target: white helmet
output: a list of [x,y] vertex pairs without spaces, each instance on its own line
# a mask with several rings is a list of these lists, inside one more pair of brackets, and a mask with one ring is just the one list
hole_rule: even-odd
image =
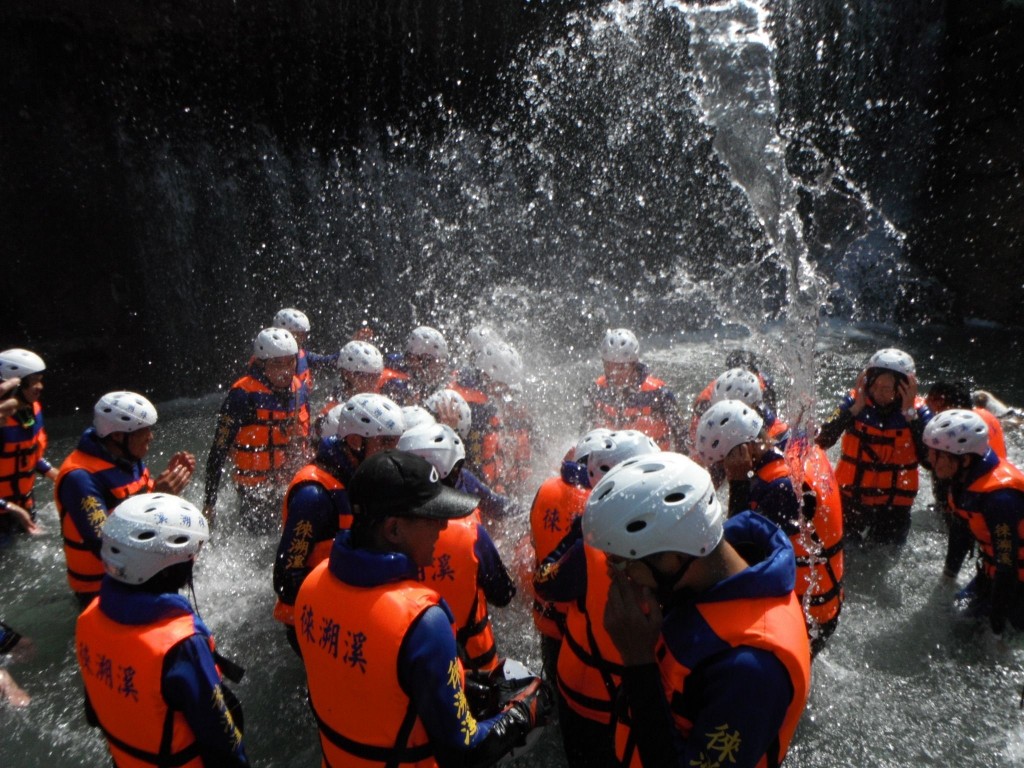
[[724,400],[738,400],[753,408],[759,407],[763,401],[763,394],[760,381],[756,374],[742,368],[733,368],[726,371],[716,379],[711,397],[710,403],[714,404]]
[[585,462],[590,453],[602,445],[607,437],[611,435],[613,431],[607,428],[602,427],[593,429],[584,435],[576,444],[572,452],[572,460],[579,462]]
[[659,445],[650,437],[638,430],[617,430],[606,436],[601,443],[594,447],[587,455],[587,468],[590,486],[594,487],[611,469],[627,459],[649,453],[661,452]]
[[407,338],[405,348],[406,354],[429,357],[439,360],[447,360],[449,352],[448,345],[441,332],[429,326],[421,326],[414,329]]
[[429,396],[424,403],[424,407],[433,414],[438,421],[451,425],[460,435],[467,436],[472,424],[472,412],[469,405],[460,393],[451,389],[441,389]]
[[887,370],[907,376],[915,375],[915,364],[913,358],[907,353],[901,350],[893,348],[885,348],[874,353],[870,358],[867,365],[868,368],[878,368]]
[[260,331],[254,341],[253,348],[253,356],[260,360],[265,360],[297,355],[298,351],[297,341],[290,331],[282,328],[269,327]]
[[351,340],[341,348],[336,366],[338,370],[344,370],[354,373],[381,374],[384,368],[384,363],[382,354],[376,346],[365,341]]
[[437,423],[433,415],[423,407],[416,405],[409,405],[401,408],[405,431],[421,425],[431,425]]
[[106,394],[99,399],[94,407],[93,425],[98,436],[102,438],[116,432],[131,433],[155,425],[157,421],[157,410],[149,400],[138,394],[126,391],[119,391]]
[[480,354],[487,344],[502,341],[498,333],[492,328],[484,323],[473,327],[469,330],[466,336],[466,341],[474,354]]
[[169,566],[193,560],[204,542],[209,539],[209,529],[206,519],[194,505],[177,496],[161,493],[148,493],[130,497],[115,507],[102,527],[101,557],[107,574],[118,581],[133,585],[142,584]]
[[42,358],[37,354],[25,349],[15,348],[0,352],[0,379],[6,380],[14,378],[22,378],[45,371],[46,366]]
[[724,514],[708,472],[688,458],[676,453],[664,452],[628,459],[609,472],[593,490],[588,500],[582,521],[583,532],[586,543],[607,553],[630,559],[636,559],[662,552],[678,552],[701,557],[712,551],[722,539]]
[[618,364],[639,362],[639,343],[634,333],[628,329],[620,328],[607,330],[601,345],[601,357],[603,361]]
[[447,477],[458,462],[464,460],[466,455],[464,443],[452,428],[445,424],[422,424],[406,430],[398,442],[397,448],[420,456],[425,459],[435,468],[442,479]]
[[958,455],[973,454],[984,456],[989,451],[989,439],[988,428],[984,420],[975,411],[964,409],[950,409],[936,414],[926,426],[923,435],[923,442],[930,448]]
[[702,415],[697,428],[696,447],[701,459],[709,466],[724,459],[729,452],[737,446],[754,440],[760,434],[764,424],[762,417],[751,407],[739,400],[723,400],[713,405]]
[[514,348],[504,342],[493,342],[486,345],[483,350],[475,356],[476,367],[494,381],[511,387],[520,384],[523,378],[523,363],[520,355]]
[[382,436],[400,437],[405,429],[405,425],[401,408],[389,398],[375,393],[362,393],[353,396],[335,410],[339,409],[337,436],[343,438],[353,434],[368,438]]
[[272,325],[275,327],[287,330],[293,334],[300,333],[309,333],[311,326],[306,314],[299,310],[294,308],[284,308],[277,312],[274,318]]

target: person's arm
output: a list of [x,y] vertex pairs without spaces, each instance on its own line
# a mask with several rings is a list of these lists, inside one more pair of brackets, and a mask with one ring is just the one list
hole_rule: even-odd
[[340,353],[326,354],[320,354],[311,352],[306,349],[306,358],[310,368],[335,370]]
[[534,576],[533,583],[535,594],[543,600],[560,602],[575,600],[585,594],[587,581],[586,568],[586,558],[582,536],[582,517],[577,517],[559,544],[541,564]]
[[479,498],[479,506],[483,519],[489,520],[503,519],[516,516],[522,513],[520,506],[509,497],[495,492],[468,469],[462,468],[460,478],[463,491]]
[[959,573],[964,561],[973,549],[974,538],[966,519],[952,511],[948,516],[949,526],[947,549],[943,572],[943,576],[949,579],[955,579]]
[[686,454],[687,450],[687,432],[681,415],[677,398],[671,390],[663,387],[659,401],[663,417],[669,429],[670,437],[670,449],[677,452]]
[[212,519],[225,462],[232,447],[236,436],[243,423],[248,410],[246,393],[242,390],[232,389],[227,395],[219,413],[213,440],[207,460],[203,510],[208,519]]
[[338,527],[338,513],[325,489],[317,483],[302,483],[287,497],[288,515],[280,541],[273,569],[273,585],[276,593],[283,603],[293,606],[299,588],[311,570],[310,558],[317,543],[332,539]]
[[516,594],[516,588],[506,568],[494,543],[482,525],[477,526],[478,537],[475,546],[475,553],[479,563],[478,578],[478,585],[483,591],[488,603],[498,607],[503,607],[508,605]]
[[1011,490],[992,492],[985,501],[984,520],[989,530],[993,548],[995,572],[992,589],[992,606],[990,616],[990,627],[997,636],[1003,632],[1019,586],[1016,559],[1021,543],[1018,531],[1018,522],[1024,508],[1024,494]]
[[850,411],[850,400],[848,396],[833,412],[821,426],[814,442],[823,449],[831,448],[839,439],[853,421],[853,415]]
[[109,512],[102,493],[91,474],[84,470],[75,470],[66,474],[61,481],[59,489],[60,502],[65,513],[71,520],[81,537],[86,548],[99,558],[101,549],[101,529],[107,518]]
[[162,693],[169,706],[181,712],[195,735],[200,747],[200,753],[205,765],[229,768],[243,768],[249,765],[240,728],[228,705],[212,653],[205,638],[200,635],[194,635],[172,648],[165,660]]

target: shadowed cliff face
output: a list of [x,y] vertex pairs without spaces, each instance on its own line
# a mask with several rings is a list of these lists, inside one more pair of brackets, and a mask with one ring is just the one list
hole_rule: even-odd
[[[457,166],[504,153],[501,124],[521,108],[523,82],[503,74],[543,39],[586,2],[400,1],[369,3],[79,3],[11,2],[0,8],[0,40],[4,64],[0,95],[0,229],[9,275],[0,320],[0,345],[36,348],[50,363],[47,400],[55,410],[86,406],[110,388],[138,388],[158,398],[203,392],[228,382],[246,356],[245,343],[284,304],[311,309],[315,350],[335,349],[360,320],[375,313],[381,325],[431,319],[430,312],[460,313],[455,290],[440,299],[396,294],[396,267],[438,259],[459,289],[474,289],[470,278],[423,244],[422,232],[434,225],[436,248],[456,249],[498,281],[525,271],[502,261],[512,249],[562,273],[575,271],[571,252],[552,259],[549,242],[528,243],[529,227],[502,234],[481,211],[501,203],[503,190],[532,185],[543,196],[543,179],[502,166],[473,172],[489,185],[469,217],[445,201],[473,190],[476,178]],[[1021,58],[1019,5],[921,0],[903,3],[794,0],[773,15],[791,172],[802,184],[802,208],[811,254],[843,287],[832,297],[840,312],[862,317],[944,317],[943,302],[996,321],[1018,321],[1019,281],[996,279],[1021,252]],[[581,142],[607,118],[583,92],[584,120],[555,115]],[[674,238],[673,209],[641,202],[636,214],[651,217],[664,241]],[[460,141],[489,145],[478,153],[437,149],[437,136],[459,136],[459,125],[479,128]],[[908,288],[877,292],[869,271],[887,263]],[[413,160],[428,155],[460,183],[435,182]],[[757,239],[744,225],[721,233],[722,253],[735,253],[734,238]],[[606,204],[599,223],[615,238],[622,208]],[[907,235],[871,250],[888,224]],[[630,282],[642,282],[647,266],[624,259]],[[598,163],[603,149],[582,145],[575,157]],[[587,165],[579,163],[563,171],[586,186]],[[573,243],[578,220],[566,217],[565,244]],[[878,209],[868,215],[850,200],[864,196]],[[581,267],[605,261],[601,251],[578,261]],[[669,21],[666,33],[686,37],[682,25]],[[652,67],[653,61],[636,56],[629,64]]]

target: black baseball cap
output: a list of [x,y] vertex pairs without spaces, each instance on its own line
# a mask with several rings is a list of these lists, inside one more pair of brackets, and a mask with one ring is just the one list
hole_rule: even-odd
[[460,492],[441,483],[437,470],[425,459],[413,453],[392,449],[377,453],[360,464],[347,486],[354,516],[379,517],[393,516],[450,519],[466,517],[478,506],[479,500],[474,496]]

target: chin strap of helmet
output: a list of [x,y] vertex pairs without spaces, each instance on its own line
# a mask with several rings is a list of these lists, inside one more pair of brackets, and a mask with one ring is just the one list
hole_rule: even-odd
[[676,586],[688,570],[697,559],[696,557],[684,555],[687,558],[681,566],[673,572],[666,573],[647,565],[656,583],[656,597],[661,605],[667,605],[671,600]]

